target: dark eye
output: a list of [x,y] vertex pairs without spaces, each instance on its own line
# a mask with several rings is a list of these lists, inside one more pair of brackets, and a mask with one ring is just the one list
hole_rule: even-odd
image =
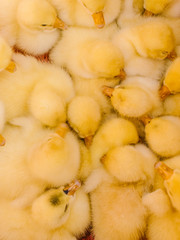
[[47,24],[41,24],[41,26],[47,26]]
[[64,210],[64,212],[66,212],[69,206],[67,203]]

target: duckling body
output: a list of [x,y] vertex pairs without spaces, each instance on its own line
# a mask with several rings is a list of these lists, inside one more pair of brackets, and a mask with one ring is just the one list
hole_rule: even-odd
[[62,38],[54,48],[51,53],[50,57],[54,63],[60,66],[65,66],[70,70],[72,74],[89,79],[99,77],[111,78],[119,76],[119,78],[124,78],[123,68],[124,64],[123,58],[119,49],[112,44],[108,39],[110,38],[110,32],[114,30],[114,26],[107,34],[107,30],[100,32],[100,33],[94,30],[83,29],[79,28],[71,28],[64,33]]
[[48,1],[42,1],[40,0],[36,1],[22,0],[17,0],[13,1],[2,1],[1,6],[1,27],[2,25],[1,32],[2,36],[9,42],[11,46],[15,46],[23,50],[28,53],[36,55],[41,54],[48,52],[53,45],[57,40],[59,36],[59,33],[54,26],[57,16],[56,10],[53,7]]

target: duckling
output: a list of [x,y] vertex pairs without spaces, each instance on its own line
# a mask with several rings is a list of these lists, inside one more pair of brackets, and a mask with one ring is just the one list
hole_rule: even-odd
[[178,240],[179,238],[179,228],[174,214],[168,197],[165,192],[161,189],[157,189],[157,190],[151,193],[146,194],[143,198],[143,203],[147,208],[149,211],[150,216],[149,217],[148,221],[147,234],[147,238],[151,240],[162,240],[160,239],[169,240],[173,239]]
[[47,63],[41,63],[34,58],[29,56],[24,56],[20,54],[14,54],[12,58],[16,61],[17,67],[17,71],[12,74],[4,73],[4,71],[0,77],[0,100],[4,103],[5,107],[5,113],[7,121],[9,121],[13,118],[23,116],[29,113],[29,112],[43,124],[48,126],[53,127],[57,126],[60,122],[64,122],[66,119],[66,105],[74,96],[74,89],[72,81],[69,75],[63,70],[51,64]]
[[164,109],[165,115],[172,115],[180,117],[180,94],[174,94],[176,95],[172,95],[166,98],[164,102]]
[[103,165],[110,175],[114,176],[120,182],[132,183],[133,182],[145,182],[145,185],[147,185],[147,188],[153,185],[154,177],[154,165],[156,161],[156,157],[155,156],[147,147],[142,144],[138,144],[134,146],[129,145],[121,146],[113,148],[107,152],[101,161]]
[[105,24],[107,25],[111,23],[116,19],[120,12],[121,5],[121,1],[117,0],[102,0],[98,1],[92,0],[93,1],[85,0],[79,0],[81,1],[75,0],[71,1],[71,0],[66,1],[66,0],[59,1],[57,0],[51,0],[52,4],[56,7],[59,12],[59,16],[67,23],[74,26],[74,25],[78,26],[89,27],[103,28]]
[[163,157],[172,157],[176,155],[180,152],[180,121],[179,117],[171,116],[162,116],[164,117],[160,117],[152,119],[145,127],[146,140],[149,146],[154,152]]
[[173,94],[179,93],[180,91],[180,57],[178,57],[169,67],[167,70],[163,83],[163,85],[159,91],[161,99],[163,100],[169,95],[172,93]]
[[3,37],[12,45],[10,46],[15,46],[25,51],[26,52],[34,55],[43,54],[49,51],[52,47],[59,37],[60,32],[56,28],[65,29],[65,24],[57,17],[57,13],[54,7],[46,0],[20,0],[15,1],[2,1],[1,6],[1,33]]
[[1,37],[0,38],[0,73],[2,70],[6,70],[10,72],[14,72],[15,70],[15,63],[11,60],[12,56],[12,50],[8,43]]
[[93,168],[98,167],[100,164],[100,160],[107,151],[112,148],[118,146],[120,146],[132,143],[137,143],[139,139],[137,131],[135,127],[132,122],[129,121],[122,118],[114,117],[110,119],[109,119],[103,123],[97,132],[93,139],[92,144],[90,148],[92,163]]
[[99,34],[92,30],[83,29],[77,28],[72,28],[63,33],[63,37],[53,49],[50,55],[50,59],[56,64],[60,66],[65,66],[70,70],[72,74],[82,77],[87,78],[94,78],[99,77],[110,78],[119,77],[120,80],[125,78],[124,66],[124,62],[123,57],[119,49],[112,44],[108,39],[106,39],[104,34]]
[[71,126],[78,134],[81,138],[85,138],[86,140],[95,134],[96,130],[97,130],[100,123],[101,117],[101,113],[100,108],[97,102],[92,98],[84,96],[76,96],[69,104],[67,113],[69,122]]
[[[150,21],[144,22],[128,28],[125,28],[114,36],[113,43],[120,49],[123,54],[125,61],[125,70],[128,75],[132,76],[137,75],[149,77],[159,79],[161,76],[164,69],[164,61],[161,61],[168,57],[172,57],[172,53],[175,47],[175,42],[173,32],[171,28],[165,23],[159,20],[154,20]],[[153,37],[153,42],[152,39],[152,35]]]
[[180,1],[178,0],[174,0],[167,6],[169,7],[165,8],[162,14],[164,16],[170,18],[179,18],[180,16],[179,10],[180,8]]
[[27,159],[27,163],[29,168],[32,173],[36,178],[41,180],[48,184],[56,186],[63,185],[74,179],[77,176],[80,165],[80,154],[79,145],[78,141],[76,137],[68,128],[66,124],[60,124],[55,133],[49,135],[37,144],[37,143],[32,147],[28,155]]
[[114,88],[115,89],[104,86],[103,93],[108,96],[111,97],[111,102],[115,110],[117,110],[120,115],[130,117],[139,117],[144,115],[148,113],[153,115],[158,115],[162,113],[162,104],[158,95],[159,84],[156,80],[148,78],[142,77],[130,77],[132,78],[128,78],[119,85]]
[[[72,189],[68,188],[60,187],[61,188],[47,190],[35,199],[30,207],[25,209],[18,209],[12,205],[10,201],[2,201],[1,199],[0,205],[1,213],[2,213],[0,218],[4,219],[3,223],[0,227],[0,235],[4,237],[2,238],[8,240],[17,239],[33,239],[38,240],[42,238],[46,240],[51,239],[58,239],[57,236],[64,240],[71,240],[77,239],[73,235],[79,236],[78,235],[85,231],[89,224],[90,220],[90,214],[89,201],[87,195],[81,190],[76,191],[79,187],[75,182],[76,187]],[[78,224],[78,227],[75,231],[74,229]]]

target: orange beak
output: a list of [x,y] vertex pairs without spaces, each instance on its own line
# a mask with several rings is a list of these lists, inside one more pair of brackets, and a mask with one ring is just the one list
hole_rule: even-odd
[[67,25],[59,18],[57,17],[53,26],[54,28],[58,28],[62,30],[66,30],[67,29]]
[[101,29],[102,28],[105,26],[105,22],[103,12],[101,11],[99,12],[97,12],[93,14],[92,15],[94,22],[97,28]]
[[16,66],[14,62],[12,61],[10,61],[9,65],[4,69],[12,73],[16,71]]

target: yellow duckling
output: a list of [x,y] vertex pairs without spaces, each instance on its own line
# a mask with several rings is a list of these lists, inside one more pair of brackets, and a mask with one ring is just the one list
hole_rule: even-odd
[[72,28],[63,33],[63,37],[51,52],[50,57],[54,63],[60,66],[66,66],[70,70],[72,74],[82,77],[87,78],[95,78],[99,77],[110,78],[119,77],[121,80],[125,78],[124,66],[124,62],[123,57],[119,49],[112,44],[105,36],[107,34],[98,34],[95,30],[91,30],[76,28]]
[[151,240],[162,240],[160,239],[169,240],[173,239],[178,240],[179,238],[179,228],[177,220],[176,222],[176,217],[172,209],[171,204],[168,197],[164,191],[160,189],[157,190],[151,193],[146,194],[143,198],[143,203],[147,208],[149,211],[150,216],[149,216],[148,220],[147,231],[147,238]]
[[106,155],[102,158],[101,163],[102,161],[103,165],[110,175],[114,176],[118,181],[122,183],[124,182],[128,183],[137,182],[143,182],[146,184],[145,185],[149,186],[153,185],[154,177],[154,165],[156,161],[156,158],[154,154],[145,146],[141,144],[138,144],[134,146],[127,145],[125,146],[116,147],[108,151]]
[[120,146],[132,143],[137,143],[139,139],[137,131],[135,127],[132,122],[129,121],[121,118],[114,117],[111,119],[109,119],[103,123],[97,132],[93,139],[92,145],[91,145],[90,149],[93,167],[98,167],[100,164],[100,160],[103,155],[107,153],[109,149],[114,148],[112,147]]
[[78,134],[81,138],[85,138],[87,140],[93,136],[98,128],[101,118],[101,113],[100,108],[98,104],[93,98],[82,96],[76,96],[70,103],[68,107],[67,116],[68,114],[68,120],[71,126]]
[[150,121],[145,127],[145,129],[146,139],[149,146],[152,150],[158,154],[163,157],[172,157],[180,153],[180,121],[179,117],[171,116],[162,116],[164,117],[155,118]]
[[69,130],[66,124],[60,124],[55,133],[48,136],[42,141],[34,145],[29,153],[27,162],[30,170],[34,176],[46,183],[56,186],[62,185],[67,183],[72,180],[77,176],[80,165],[80,155],[79,144],[77,139],[73,133]]
[[[0,234],[5,240],[20,239],[33,239],[37,240],[42,239],[48,240],[49,239],[58,239],[58,237],[64,240],[72,240],[76,239],[75,237],[84,232],[88,226],[90,221],[90,212],[89,201],[87,196],[82,190],[78,190],[80,182],[76,181],[76,183],[73,183],[74,187],[73,188],[71,183],[68,187],[61,187],[56,189],[52,189],[48,190],[39,196],[35,199],[30,207],[25,209],[18,209],[12,205],[10,201],[2,201],[2,199],[0,203],[1,215],[1,220],[4,219],[3,223],[0,227]],[[74,228],[78,225],[77,229]]]
[[2,1],[1,10],[1,33],[5,38],[12,46],[14,45],[28,53],[36,55],[45,53],[49,51],[57,40],[59,35],[57,28],[64,29],[66,25],[57,17],[57,13],[54,7],[46,0],[20,0],[16,0],[14,1]]
[[174,94],[176,95],[172,95],[166,98],[164,102],[164,109],[165,115],[172,115],[180,117],[180,94]]
[[92,27],[96,26],[98,28],[103,28],[105,24],[107,25],[111,23],[116,19],[120,12],[121,5],[121,1],[117,0],[101,0],[97,1],[93,0],[64,0],[60,1],[56,0],[51,0],[51,1],[58,10],[59,12],[59,16],[66,22],[70,25],[82,26],[87,27]]
[[169,95],[172,93],[173,94],[179,93],[180,91],[180,57],[178,57],[169,67],[166,73],[165,78],[163,82],[163,86],[161,88],[159,92],[160,94],[161,99],[163,100]]
[[162,110],[162,104],[158,95],[159,84],[156,80],[148,78],[140,77],[130,77],[132,78],[128,78],[124,81],[118,87],[117,85],[114,89],[105,86],[103,90],[103,93],[108,96],[111,97],[111,102],[115,110],[117,110],[120,115],[130,117],[139,117],[144,115],[148,113],[154,115],[152,116],[161,114]]

